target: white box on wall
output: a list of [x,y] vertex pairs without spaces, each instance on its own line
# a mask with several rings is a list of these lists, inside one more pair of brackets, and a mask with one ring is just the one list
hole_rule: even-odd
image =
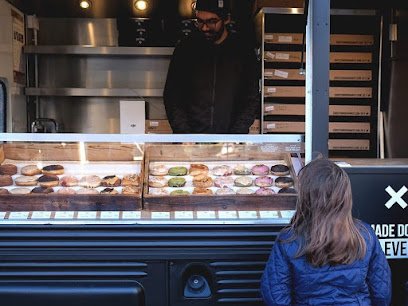
[[145,134],[145,101],[139,100],[120,100],[120,134]]

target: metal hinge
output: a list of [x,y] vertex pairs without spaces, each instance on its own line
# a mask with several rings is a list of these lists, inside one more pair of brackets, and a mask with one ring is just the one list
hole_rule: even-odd
[[398,39],[398,25],[395,23],[391,24],[390,23],[389,30],[389,40],[393,42],[397,41]]

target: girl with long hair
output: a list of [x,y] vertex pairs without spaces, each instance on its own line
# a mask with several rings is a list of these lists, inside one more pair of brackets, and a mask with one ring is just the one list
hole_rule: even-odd
[[390,269],[379,242],[374,232],[370,226],[352,217],[352,195],[350,181],[345,171],[332,162],[326,159],[318,159],[311,162],[300,171],[299,178],[297,208],[289,227],[282,231],[275,242],[261,281],[261,292],[266,305],[389,305],[391,298],[391,276]]

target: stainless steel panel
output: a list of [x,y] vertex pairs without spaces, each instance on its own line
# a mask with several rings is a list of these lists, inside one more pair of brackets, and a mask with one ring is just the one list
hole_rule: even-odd
[[110,18],[39,18],[40,29],[38,35],[38,45],[76,45],[99,46],[118,46],[118,33],[116,19]]
[[174,48],[168,47],[101,47],[79,46],[51,46],[25,46],[23,51],[27,54],[51,54],[68,55],[66,54],[75,55],[115,55],[122,56],[120,55],[139,56],[170,56],[173,54]]
[[170,58],[164,57],[113,57],[107,56],[101,57],[95,56],[64,56],[50,55],[39,57],[39,87],[64,88],[130,88],[153,89],[160,89],[164,88]]
[[139,97],[162,97],[163,89],[154,89],[120,88],[26,88],[25,93],[28,96],[38,96],[69,97],[67,96],[74,97]]
[[[40,102],[40,112],[39,116],[43,118],[51,118],[57,121],[63,132],[74,133],[120,133],[120,122],[119,101],[122,98],[106,97],[41,97]],[[150,119],[165,119],[166,116],[163,102],[161,98],[146,98],[147,106],[147,113]]]

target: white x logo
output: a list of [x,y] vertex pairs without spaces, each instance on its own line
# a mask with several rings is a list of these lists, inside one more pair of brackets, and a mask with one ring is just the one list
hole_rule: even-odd
[[388,186],[385,190],[391,197],[391,199],[384,205],[389,209],[396,203],[398,203],[404,210],[408,205],[402,198],[402,197],[408,190],[406,186],[404,186],[397,192],[395,192],[393,188],[390,186]]

